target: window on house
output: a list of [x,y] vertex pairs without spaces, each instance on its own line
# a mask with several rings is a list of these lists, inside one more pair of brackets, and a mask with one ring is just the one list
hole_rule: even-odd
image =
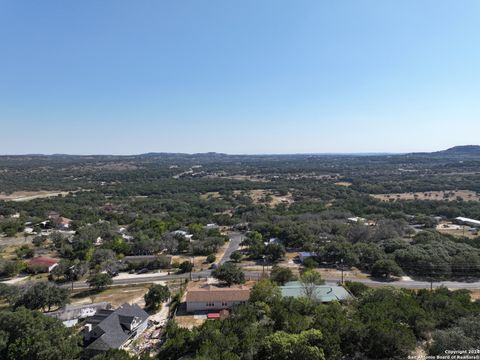
[[228,306],[228,303],[224,301],[222,301],[222,306],[225,306],[223,307]]

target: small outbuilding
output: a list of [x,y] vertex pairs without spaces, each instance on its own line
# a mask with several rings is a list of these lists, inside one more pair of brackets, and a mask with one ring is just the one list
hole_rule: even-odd
[[462,217],[458,217],[454,220],[457,222],[461,224],[465,224],[473,227],[480,228],[480,221],[474,219]]

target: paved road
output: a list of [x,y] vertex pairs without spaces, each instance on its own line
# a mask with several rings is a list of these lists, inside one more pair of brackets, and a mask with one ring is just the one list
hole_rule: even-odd
[[[152,276],[147,277],[139,275],[134,278],[122,279],[113,279],[113,285],[115,286],[137,284],[145,284],[154,282],[190,278],[190,273],[179,274]],[[424,288],[429,289],[431,284],[426,281],[404,280],[387,282],[389,281],[380,281],[368,278],[364,279],[352,279],[352,281],[363,283],[370,286],[391,286],[401,288],[419,289]],[[443,286],[453,289],[480,289],[480,281],[474,282],[464,282],[443,281],[439,282],[433,282],[431,287],[436,288]],[[192,273],[192,279],[208,278],[212,272],[209,269],[204,271],[196,272]],[[245,275],[248,279],[258,279],[262,277],[262,271],[244,271]],[[85,289],[89,287],[84,281],[80,281],[73,284],[74,289]],[[341,281],[340,277],[326,277],[323,279],[330,283],[337,283]],[[72,284],[65,284],[64,287],[70,287]]]
[[[147,277],[139,275],[133,278],[119,279],[113,279],[113,286],[117,286],[137,284],[146,284],[155,282],[160,281],[164,281],[182,279],[190,279],[190,273],[185,273],[183,274],[162,275],[156,276],[149,276]],[[211,270],[204,270],[206,271],[193,272],[191,275],[193,280],[210,277]],[[258,279],[262,276],[262,272],[244,272],[247,279]],[[73,282],[73,289],[88,289],[88,284],[84,281]],[[64,287],[70,287],[71,289],[72,283],[61,285]]]
[[240,244],[244,239],[245,238],[244,234],[240,233],[231,233],[230,236],[230,240],[229,245],[222,258],[219,262],[219,266],[220,265],[230,260],[230,257],[234,251],[238,250],[240,246]]
[[[406,280],[392,281],[383,281],[375,280],[370,278],[362,279],[349,279],[348,277],[344,280],[364,283],[365,285],[376,286],[391,286],[400,288],[420,289],[425,288],[429,289],[431,285],[434,288],[442,287],[446,287],[452,289],[480,289],[480,281],[472,282],[465,282],[445,281],[435,282],[431,283],[427,281]],[[329,277],[324,279],[329,282],[339,282],[341,281],[340,277]]]

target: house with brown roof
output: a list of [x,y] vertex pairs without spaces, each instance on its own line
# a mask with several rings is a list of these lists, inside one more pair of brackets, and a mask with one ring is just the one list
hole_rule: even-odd
[[227,287],[222,287],[215,285],[210,284],[192,288],[187,291],[186,300],[186,304],[187,312],[208,311],[212,311],[225,309],[229,309],[236,305],[243,304],[247,302],[250,296],[250,287],[243,285]]
[[27,262],[27,268],[30,272],[37,273],[49,273],[58,265],[59,261],[60,260],[52,258],[46,257],[35,257],[37,258],[33,258]]
[[66,230],[70,228],[72,221],[73,220],[63,217],[59,217],[55,219],[54,222],[57,228],[62,230]]

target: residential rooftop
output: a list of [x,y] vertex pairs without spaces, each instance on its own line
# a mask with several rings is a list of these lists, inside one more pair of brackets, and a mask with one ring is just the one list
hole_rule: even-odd
[[221,301],[233,302],[234,301],[248,301],[250,294],[250,287],[243,285],[234,286],[228,287],[223,287],[215,285],[209,284],[204,286],[196,287],[192,288],[187,291],[186,302],[198,302]]
[[[342,301],[347,300],[353,298],[346,289],[341,286],[335,285],[316,285],[313,294],[314,298],[321,302],[327,303],[333,301]],[[297,281],[292,281],[294,282],[289,282],[284,285],[280,287],[283,297],[304,297],[305,295],[304,287],[301,283]]]
[[140,324],[144,322],[148,319],[148,314],[136,304],[124,304],[115,310],[102,309],[98,310],[94,316],[88,318],[87,323],[92,325],[92,329],[90,332],[94,338],[94,341],[88,345],[87,350],[102,351],[119,348],[125,344],[131,337],[136,335],[135,328]]

